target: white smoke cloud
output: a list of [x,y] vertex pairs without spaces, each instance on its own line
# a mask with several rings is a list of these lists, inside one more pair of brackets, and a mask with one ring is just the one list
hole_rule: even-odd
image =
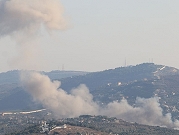
[[97,114],[98,106],[93,100],[92,96],[89,92],[88,88],[84,85],[80,85],[77,89],[73,89],[71,93],[72,94],[67,94],[64,90],[60,89],[59,90],[60,83],[56,81],[52,82],[50,80],[47,76],[38,73],[32,72],[34,73],[23,73],[21,78],[22,80],[22,84],[27,91],[33,96],[34,100],[39,102],[43,104],[45,108],[46,107],[50,109],[57,115],[60,117],[73,117],[78,116],[82,114]]
[[66,24],[65,20],[63,16],[63,8],[59,2],[58,0],[3,0],[1,1],[0,2],[0,35],[7,35],[12,34],[16,32],[22,32],[25,34],[29,33],[28,34],[32,32],[34,35],[34,32],[38,31],[42,24],[43,25],[44,25],[46,29],[51,30],[60,30],[65,28]]
[[34,100],[39,102],[44,105],[44,107],[51,109],[57,116],[62,117],[75,117],[81,115],[87,114],[92,115],[104,115],[112,117],[116,117],[122,119],[132,122],[137,122],[142,124],[164,126],[172,128],[179,128],[179,123],[178,119],[173,122],[171,118],[171,114],[162,115],[162,110],[159,103],[158,98],[151,98],[147,99],[139,98],[136,99],[136,107],[129,105],[126,99],[121,100],[121,102],[113,102],[109,103],[106,107],[101,107],[93,101],[93,96],[89,92],[88,88],[84,85],[81,85],[77,88],[72,90],[70,94],[68,94],[63,90],[59,88],[60,82],[54,81],[56,82],[52,82],[47,76],[34,72],[32,73],[28,73],[22,74],[22,82],[25,89],[33,96]]
[[44,59],[42,58],[40,54],[44,51],[40,50],[39,44],[40,46],[39,38],[42,28],[44,28],[47,32],[51,32],[57,30],[62,30],[66,28],[67,26],[66,18],[65,20],[63,13],[64,14],[63,8],[59,1],[60,0],[0,0],[0,37],[6,36],[10,36],[16,43],[17,47],[17,56],[13,57],[8,63],[11,68],[19,69],[34,70],[39,70],[44,66],[42,65],[46,65]]
[[142,123],[143,124],[157,126],[165,126],[171,128],[179,128],[179,121],[177,120],[174,122],[172,121],[171,114],[169,113],[165,115],[163,115],[163,111],[161,107],[160,106],[159,101],[157,97],[153,97],[153,98],[146,99],[142,98],[137,98],[136,101],[136,107],[129,105],[126,99],[124,99],[120,102],[115,102],[109,103],[105,109],[103,110],[103,114],[109,116],[114,116],[132,122]]

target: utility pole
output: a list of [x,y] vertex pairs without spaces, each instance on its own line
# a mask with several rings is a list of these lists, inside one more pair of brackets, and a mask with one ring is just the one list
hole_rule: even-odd
[[124,66],[126,67],[127,63],[126,57],[125,60]]

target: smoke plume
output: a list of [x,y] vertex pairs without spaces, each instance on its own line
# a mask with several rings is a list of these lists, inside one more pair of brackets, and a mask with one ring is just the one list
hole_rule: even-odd
[[65,28],[66,24],[65,20],[63,17],[63,8],[60,3],[56,0],[4,0],[0,1],[0,35],[7,35],[12,34],[16,32],[21,32],[26,33],[37,32],[41,26],[42,25],[44,25],[46,29],[51,30],[60,30]]
[[[47,76],[34,72],[30,73],[23,73],[21,77],[23,88],[31,94],[35,101],[41,103],[45,107],[53,111],[57,116],[62,117],[73,117],[85,114],[96,115],[101,115],[114,116],[129,121],[138,122],[143,124],[165,126],[175,128],[179,128],[179,121],[171,121],[171,114],[162,115],[162,108],[161,108],[157,98],[143,99],[139,97],[136,101],[136,107],[133,107],[126,102],[128,101],[124,99],[120,102],[114,102],[110,103],[105,107],[101,107],[93,101],[93,96],[89,92],[88,88],[84,85],[81,85],[77,88],[72,90],[70,94],[66,93],[64,90],[60,89],[60,82],[56,81],[52,82]],[[35,37],[39,34],[42,27],[46,29],[47,31],[62,30],[66,28],[66,24],[65,20],[63,16],[63,8],[58,0],[0,0],[0,37],[7,36],[11,36],[15,40],[18,47],[20,56],[14,60],[13,66],[17,64],[21,66],[25,64],[24,68],[27,69],[29,66],[36,65],[35,61],[39,55],[40,51],[35,52],[37,49],[37,42]]]
[[162,115],[162,110],[160,106],[158,98],[151,98],[147,99],[139,98],[136,99],[136,107],[129,105],[126,99],[121,100],[121,102],[112,102],[105,106],[107,107],[101,107],[93,101],[93,96],[89,92],[88,88],[84,85],[81,85],[77,88],[72,90],[70,94],[67,94],[64,90],[60,89],[60,82],[56,81],[52,82],[47,76],[39,74],[39,73],[34,72],[32,73],[25,73],[21,75],[22,83],[25,89],[33,96],[34,100],[41,103],[45,107],[52,110],[58,117],[75,117],[81,115],[87,114],[92,115],[104,115],[112,117],[116,117],[122,119],[132,122],[137,122],[142,124],[164,126],[172,128],[179,128],[179,123],[178,119],[173,122],[171,118],[171,114]]
[[33,73],[23,73],[21,78],[22,80],[22,84],[27,91],[33,96],[34,100],[41,103],[47,108],[51,109],[54,113],[60,117],[73,117],[78,116],[82,114],[97,114],[98,106],[94,101],[93,103],[93,97],[89,92],[88,88],[84,85],[80,85],[77,89],[73,89],[71,93],[72,94],[67,94],[64,90],[60,89],[59,90],[60,82],[56,81],[52,82],[50,80],[47,76],[39,74],[40,73],[31,72]]
[[172,121],[171,114],[169,113],[165,115],[163,115],[163,111],[161,107],[160,106],[159,101],[157,97],[153,97],[153,98],[146,99],[142,98],[137,98],[136,101],[136,107],[129,105],[126,99],[121,100],[121,102],[115,102],[109,103],[105,109],[103,109],[103,114],[109,116],[114,116],[118,118],[121,118],[127,121],[140,123],[143,124],[155,126],[162,126],[172,128],[178,128],[179,126],[179,121],[177,120],[175,120],[175,122]]
[[41,58],[41,52],[42,52],[39,48],[40,43],[38,43],[40,33],[41,33],[42,28],[46,30],[47,32],[51,32],[57,30],[62,30],[66,28],[67,27],[67,23],[65,20],[63,13],[63,8],[61,4],[60,5],[59,0],[0,0],[0,37],[6,36],[10,36],[16,43],[17,47],[18,56],[15,57],[8,63],[10,67],[12,67],[18,69],[27,69],[31,70],[36,69],[40,69],[42,65],[42,62],[43,58]]

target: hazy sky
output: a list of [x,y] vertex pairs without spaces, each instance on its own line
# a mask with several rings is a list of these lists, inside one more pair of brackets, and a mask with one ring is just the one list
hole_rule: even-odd
[[[105,0],[90,0],[86,1],[82,0],[60,0],[65,10],[65,16],[68,21],[68,27],[66,30],[53,32],[49,34],[43,29],[39,35],[38,48],[39,57],[38,61],[34,60],[34,65],[38,62],[42,66],[33,69],[47,71],[60,69],[71,70],[96,71],[119,67],[124,65],[126,59],[128,65],[134,65],[146,62],[150,62],[152,61],[157,64],[163,64],[179,68],[179,23],[179,0],[111,0],[113,1]],[[21,69],[21,67],[11,66],[10,60],[17,55],[17,47],[13,39],[8,36],[0,37],[0,72],[16,69]]]

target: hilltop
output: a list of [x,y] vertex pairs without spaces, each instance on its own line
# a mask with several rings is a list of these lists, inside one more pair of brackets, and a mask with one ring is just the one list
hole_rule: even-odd
[[60,79],[60,80],[62,83],[61,87],[66,90],[68,91],[75,87],[76,87],[81,84],[85,84],[90,90],[91,91],[95,90],[100,87],[102,86],[109,85],[117,85],[118,83],[122,83],[122,84],[126,83],[130,83],[136,81],[149,80],[153,79],[157,79],[162,76],[174,75],[178,75],[179,74],[179,70],[175,68],[162,65],[157,65],[153,63],[144,63],[135,66],[119,67],[114,69],[110,69],[98,72],[91,73],[84,75],[80,76],[76,76],[69,78]]

